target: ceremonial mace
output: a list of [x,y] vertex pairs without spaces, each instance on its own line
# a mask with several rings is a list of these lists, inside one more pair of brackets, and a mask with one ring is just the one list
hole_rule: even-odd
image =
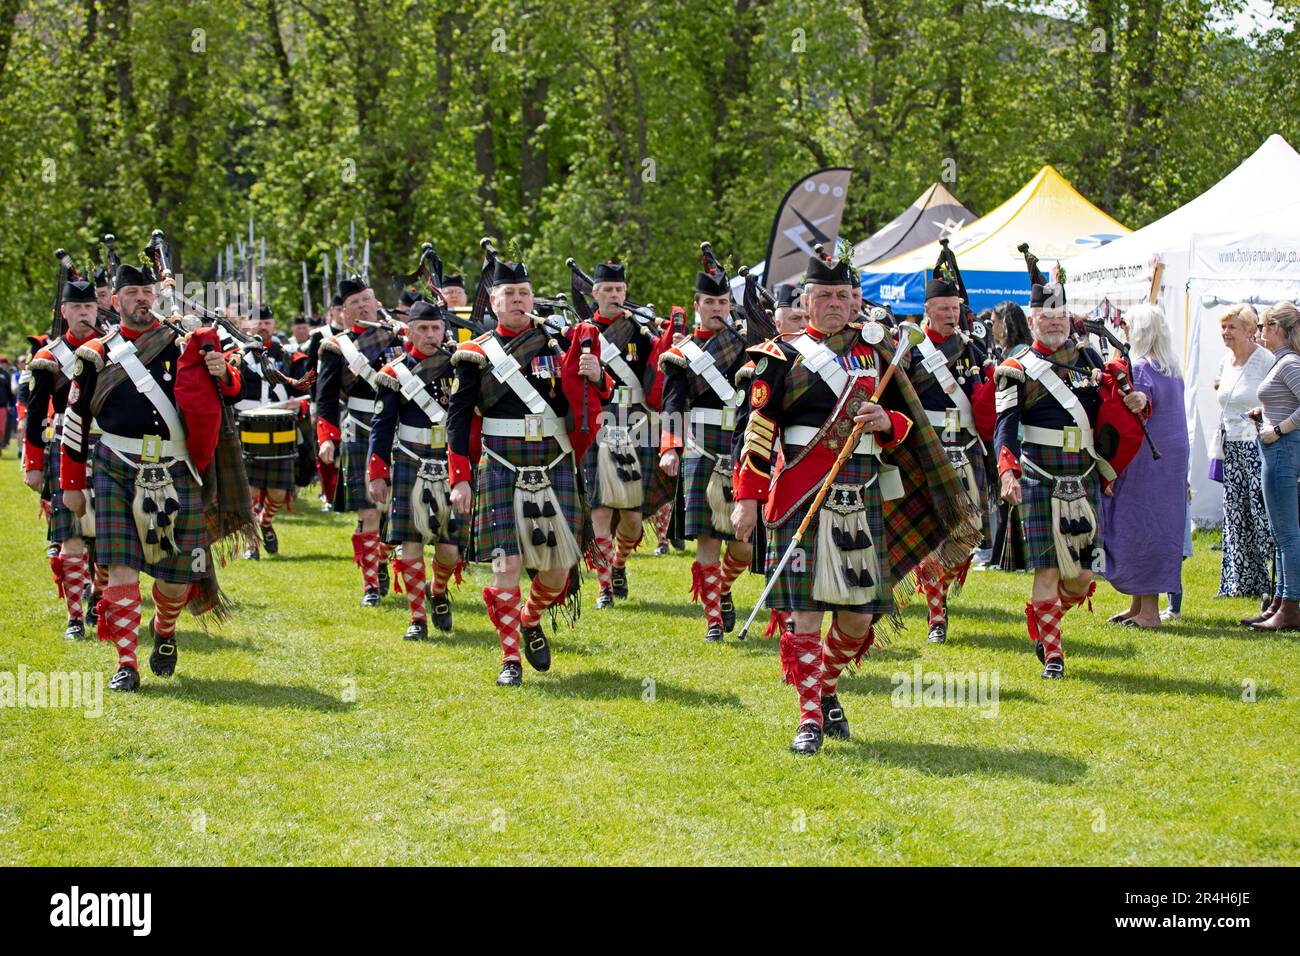
[[[817,494],[776,567],[770,576],[765,587],[738,636],[738,640],[744,640],[753,621],[801,541],[811,522],[823,503],[833,482],[847,459],[852,453],[865,430],[865,422],[857,422],[848,437]],[[919,326],[910,322],[902,322],[899,327],[899,341],[890,363],[877,385],[870,399],[873,403],[877,402],[903,358],[923,339],[925,334]]]

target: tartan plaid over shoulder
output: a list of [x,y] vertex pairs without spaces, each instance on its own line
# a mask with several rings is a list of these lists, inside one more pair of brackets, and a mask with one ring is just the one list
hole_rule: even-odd
[[[899,468],[904,492],[901,498],[883,503],[885,536],[892,573],[896,583],[895,594],[901,601],[914,585],[910,579],[911,573],[920,562],[931,557],[948,565],[963,560],[981,539],[981,521],[979,513],[969,500],[960,477],[949,461],[933,428],[925,427],[927,419],[916,392],[907,376],[896,371],[882,397],[886,406],[904,411],[915,424],[905,440],[883,455],[884,461]],[[887,362],[892,353],[883,345],[876,347]]]

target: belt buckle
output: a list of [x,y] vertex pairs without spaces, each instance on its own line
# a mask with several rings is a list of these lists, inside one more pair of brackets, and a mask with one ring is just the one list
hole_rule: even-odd
[[524,416],[524,440],[531,442],[541,442],[544,438],[543,419],[540,414],[529,414]]
[[160,461],[162,449],[162,440],[160,436],[154,435],[147,435],[142,438],[140,455],[141,461],[156,463]]
[[736,411],[734,407],[728,406],[724,406],[721,411],[721,427],[723,430],[730,431],[734,430],[736,419]]
[[431,447],[438,448],[446,447],[446,430],[445,426],[439,425],[434,425],[431,429],[431,439],[430,443]]
[[614,403],[620,407],[626,408],[631,405],[631,388],[627,386],[619,386],[614,389]]
[[1082,450],[1082,429],[1077,426],[1068,426],[1062,429],[1062,451],[1077,453]]
[[961,429],[960,411],[955,408],[950,408],[944,411],[944,431],[949,434],[955,436]]

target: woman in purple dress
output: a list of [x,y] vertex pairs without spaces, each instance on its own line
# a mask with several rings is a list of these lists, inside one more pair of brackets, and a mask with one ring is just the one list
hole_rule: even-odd
[[1162,457],[1156,462],[1144,446],[1114,484],[1111,497],[1103,497],[1100,517],[1105,554],[1105,577],[1118,592],[1131,596],[1130,607],[1110,620],[1128,627],[1154,628],[1161,626],[1158,604],[1159,593],[1180,590],[1190,449],[1181,368],[1161,309],[1143,304],[1123,315],[1133,363],[1133,388],[1149,395],[1152,410],[1146,426]]

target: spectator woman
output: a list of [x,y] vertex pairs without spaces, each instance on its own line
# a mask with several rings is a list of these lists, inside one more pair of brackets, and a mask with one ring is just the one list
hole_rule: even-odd
[[1131,596],[1130,608],[1110,619],[1127,627],[1157,628],[1162,625],[1157,598],[1161,593],[1182,591],[1181,578],[1186,510],[1186,490],[1190,452],[1184,404],[1182,368],[1161,309],[1143,304],[1125,314],[1121,325],[1127,332],[1132,365],[1132,386],[1150,398],[1151,413],[1145,426],[1161,453],[1159,461],[1141,451],[1114,482],[1112,495],[1102,498],[1100,521],[1105,554],[1105,577],[1118,592]]
[[1263,344],[1274,353],[1275,363],[1256,390],[1259,403],[1252,416],[1260,422],[1259,441],[1261,445],[1263,494],[1277,553],[1277,593],[1280,597],[1278,608],[1269,618],[1250,624],[1253,629],[1263,631],[1288,631],[1300,629],[1300,505],[1297,495],[1297,482],[1300,478],[1300,366],[1300,312],[1288,301],[1269,306],[1262,316]]
[[1223,554],[1218,597],[1263,596],[1267,599],[1259,614],[1243,623],[1262,621],[1276,612],[1281,599],[1270,594],[1268,565],[1275,551],[1262,492],[1260,450],[1257,427],[1247,415],[1256,404],[1258,387],[1275,362],[1272,352],[1254,342],[1258,316],[1250,305],[1240,304],[1229,309],[1220,319],[1221,337],[1228,350],[1221,363],[1215,385],[1222,412],[1215,443],[1215,457],[1223,462],[1224,517],[1223,530]]

